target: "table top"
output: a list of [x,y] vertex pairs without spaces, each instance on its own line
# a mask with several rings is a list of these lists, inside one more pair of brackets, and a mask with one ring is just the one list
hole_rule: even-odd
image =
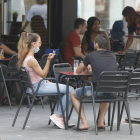
[[140,37],[140,35],[127,35],[124,37]]
[[81,77],[86,76],[93,76],[91,75],[85,74],[84,72],[80,73],[70,72],[62,71],[58,71],[62,74],[68,76],[76,77],[80,77],[83,76]]
[[0,61],[9,61],[10,59],[10,57],[7,57],[0,59]]
[[124,54],[118,54],[118,52],[114,52],[114,55],[119,56],[124,56]]

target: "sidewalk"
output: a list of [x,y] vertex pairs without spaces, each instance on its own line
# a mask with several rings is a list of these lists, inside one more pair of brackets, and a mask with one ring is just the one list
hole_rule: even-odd
[[[102,140],[130,140],[134,139],[135,140],[139,140],[140,138],[140,124],[133,124],[133,131],[131,136],[129,132],[129,124],[124,122],[126,115],[124,111],[120,130],[121,131],[117,131],[116,124],[117,118],[117,114],[115,111],[114,124],[113,130],[111,133],[110,129],[111,128],[107,126],[105,132],[99,132],[98,135],[95,135],[94,127],[94,123],[92,109],[92,105],[90,104],[84,104],[85,110],[85,114],[86,112],[88,122],[90,126],[90,128],[88,132],[82,132],[72,131],[70,128],[69,130],[59,129],[51,123],[50,127],[47,123],[48,123],[50,112],[49,106],[47,103],[42,110],[41,105],[37,105],[33,106],[33,109],[31,113],[25,129],[26,130],[22,130],[23,123],[28,110],[24,104],[21,109],[15,125],[16,126],[12,127],[12,122],[17,109],[17,106],[12,106],[12,110],[9,109],[9,106],[0,106],[0,139],[3,140],[90,140],[92,139],[97,140],[95,139]],[[130,99],[130,108],[131,116],[136,118],[140,117],[140,99]],[[74,109],[71,119],[72,122],[77,123],[77,114]],[[96,113],[98,108],[98,104],[96,104]],[[107,114],[106,116],[106,125],[107,123]],[[117,112],[117,107],[116,110]]]

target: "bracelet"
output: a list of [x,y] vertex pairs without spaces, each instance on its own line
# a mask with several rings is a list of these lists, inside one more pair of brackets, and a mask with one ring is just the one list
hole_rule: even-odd
[[13,55],[17,52],[13,51],[12,55]]

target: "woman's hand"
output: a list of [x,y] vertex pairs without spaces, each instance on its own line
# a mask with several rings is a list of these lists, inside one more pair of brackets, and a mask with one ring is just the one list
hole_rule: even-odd
[[49,53],[49,55],[47,59],[48,60],[52,61],[51,60],[55,57],[55,51],[52,52],[54,53]]
[[123,51],[118,51],[118,54],[125,54],[127,52]]

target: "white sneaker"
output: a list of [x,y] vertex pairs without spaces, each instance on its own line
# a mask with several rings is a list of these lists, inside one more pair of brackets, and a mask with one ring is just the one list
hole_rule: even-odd
[[65,128],[63,120],[63,118],[61,118],[57,117],[54,113],[51,117],[50,115],[50,118],[53,122],[55,124],[60,128],[62,129]]
[[75,123],[70,122],[70,120],[68,120],[68,126],[71,127],[75,126]]

